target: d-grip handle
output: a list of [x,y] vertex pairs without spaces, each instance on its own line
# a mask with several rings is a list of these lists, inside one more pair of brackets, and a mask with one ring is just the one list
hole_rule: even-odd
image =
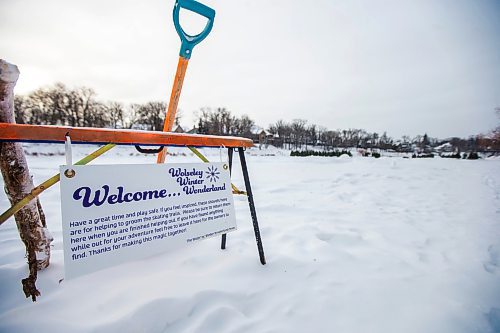
[[[195,45],[196,45],[206,38],[212,29],[215,15],[215,11],[212,9],[194,0],[176,0],[176,2],[173,11],[174,26],[180,38],[182,43],[181,45],[180,56],[184,58],[189,59]],[[208,21],[203,31],[197,35],[191,36],[184,31],[180,25],[179,18],[179,14],[181,7],[208,18]]]

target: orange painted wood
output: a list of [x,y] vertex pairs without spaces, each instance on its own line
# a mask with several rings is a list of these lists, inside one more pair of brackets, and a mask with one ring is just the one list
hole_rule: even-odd
[[165,120],[164,124],[163,131],[166,132],[172,131],[178,106],[179,101],[183,83],[187,68],[188,64],[188,59],[182,58],[184,57],[179,57],[178,65],[177,68],[172,89]]
[[[187,68],[189,59],[179,57],[178,65],[177,68],[172,89],[164,124],[163,132],[171,132],[174,124],[183,83]],[[159,153],[157,159],[157,163],[162,163],[165,161],[166,153],[166,148]]]
[[252,147],[254,142],[250,139],[235,137],[187,134],[167,132],[132,130],[104,129],[98,128],[76,127],[41,125],[28,125],[20,124],[0,123],[0,141],[52,142],[57,143],[64,143],[66,134],[68,133],[73,143],[114,143],[120,145],[158,145],[181,146],[206,147]]

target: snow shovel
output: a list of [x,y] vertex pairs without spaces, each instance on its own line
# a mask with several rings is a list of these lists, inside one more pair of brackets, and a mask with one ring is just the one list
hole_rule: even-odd
[[[181,45],[178,64],[176,72],[163,128],[163,132],[167,132],[172,131],[173,126],[183,83],[188,63],[194,47],[205,39],[212,30],[215,14],[214,10],[200,3],[193,0],[177,0],[174,7],[173,14],[173,19],[175,28],[181,40]],[[180,8],[188,10],[203,16],[208,19],[205,27],[203,31],[197,35],[191,36],[184,31],[180,25],[179,18]],[[157,163],[164,163],[166,155],[166,147],[159,154],[157,158]]]

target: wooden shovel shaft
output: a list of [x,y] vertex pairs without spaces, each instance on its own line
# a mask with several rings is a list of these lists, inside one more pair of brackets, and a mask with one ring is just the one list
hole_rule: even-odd
[[[174,124],[183,83],[187,68],[189,60],[180,56],[177,68],[172,89],[164,124],[163,132],[171,132]],[[164,163],[166,155],[166,148],[159,153],[157,159],[157,163]]]

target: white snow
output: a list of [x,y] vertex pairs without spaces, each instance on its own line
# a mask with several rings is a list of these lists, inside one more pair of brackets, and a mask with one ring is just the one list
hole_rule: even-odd
[[[72,280],[59,282],[64,277],[59,196],[59,187],[55,186],[42,194],[41,200],[54,241],[50,268],[39,273],[37,284],[42,294],[36,303],[24,298],[20,280],[28,275],[24,251],[13,218],[0,227],[0,332],[374,332],[500,332],[500,160],[415,159],[355,157],[351,158],[289,157],[286,151],[265,148],[247,150],[247,158],[267,262],[265,266],[260,265],[246,197],[235,196],[238,230],[228,235],[227,250],[221,251],[219,238],[210,239],[140,261],[127,263]],[[58,165],[64,164],[64,145],[27,145],[26,149],[39,155],[27,157],[36,185],[57,172]],[[139,154],[131,147],[116,147],[93,163],[155,163],[155,157]],[[198,160],[186,149],[170,148],[169,162],[190,162]],[[244,189],[238,157],[235,153],[233,179],[238,188]],[[97,147],[73,145],[73,153],[75,162]],[[219,149],[205,149],[211,160],[220,160]],[[3,212],[9,206],[5,194],[0,194],[0,208]]]

